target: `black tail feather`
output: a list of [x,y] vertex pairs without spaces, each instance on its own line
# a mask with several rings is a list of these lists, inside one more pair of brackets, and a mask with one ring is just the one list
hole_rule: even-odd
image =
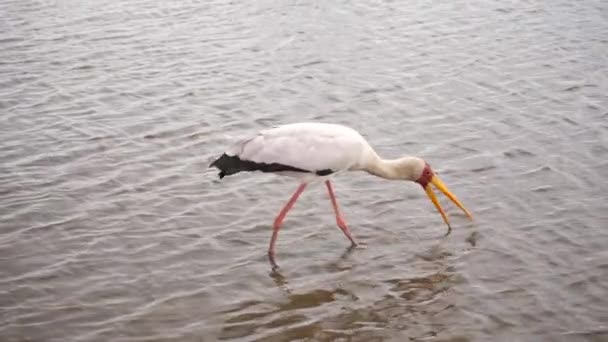
[[239,167],[239,163],[240,159],[235,156],[228,156],[227,154],[223,154],[220,158],[211,163],[209,167],[217,167],[220,171],[218,175],[220,179],[223,179],[225,176],[240,172],[241,168]]

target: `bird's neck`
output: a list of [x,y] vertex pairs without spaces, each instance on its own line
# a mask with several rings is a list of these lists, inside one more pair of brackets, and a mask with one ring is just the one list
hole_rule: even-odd
[[414,157],[404,157],[396,159],[383,159],[376,155],[375,155],[366,166],[364,170],[369,173],[379,177],[391,180],[415,180],[414,170],[414,166],[418,159]]

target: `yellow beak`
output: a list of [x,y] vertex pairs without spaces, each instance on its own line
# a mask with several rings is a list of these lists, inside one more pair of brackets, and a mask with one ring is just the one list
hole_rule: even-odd
[[440,190],[444,194],[466,214],[468,218],[472,220],[472,216],[469,212],[459,200],[450,192],[445,184],[441,180],[436,174],[431,179],[429,184],[426,185],[425,190],[429,198],[433,203],[441,215],[445,222],[448,226],[448,235],[451,231],[451,227],[448,219],[446,214],[442,208],[434,192],[431,187],[431,183]]

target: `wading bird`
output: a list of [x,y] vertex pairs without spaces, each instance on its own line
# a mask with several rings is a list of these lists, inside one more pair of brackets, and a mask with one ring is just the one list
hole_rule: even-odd
[[439,189],[471,219],[471,215],[461,202],[457,199],[423,159],[415,157],[403,157],[392,160],[381,159],[367,141],[354,129],[342,125],[321,123],[294,123],[260,131],[257,135],[241,141],[231,147],[209,166],[220,169],[219,178],[245,171],[259,171],[279,174],[300,179],[300,185],[279,213],[274,222],[268,253],[271,258],[275,255],[275,245],[280,227],[287,213],[293,206],[309,182],[319,179],[324,180],[335,215],[337,224],[354,247],[357,245],[340,211],[329,177],[345,171],[363,171],[382,178],[392,180],[404,180],[416,182],[420,184],[447,224],[449,235],[451,227],[446,214],[439,203],[430,184]]

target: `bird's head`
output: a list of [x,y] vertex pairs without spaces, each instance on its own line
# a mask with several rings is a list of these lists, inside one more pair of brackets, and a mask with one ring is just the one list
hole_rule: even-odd
[[432,169],[430,165],[427,162],[420,158],[403,158],[400,160],[400,164],[401,177],[415,182],[421,185],[429,198],[433,203],[450,229],[451,229],[447,216],[440,204],[431,186],[431,185],[437,188],[445,195],[471,219],[472,217],[468,210],[464,206],[456,197],[456,196],[449,191],[447,187]]

